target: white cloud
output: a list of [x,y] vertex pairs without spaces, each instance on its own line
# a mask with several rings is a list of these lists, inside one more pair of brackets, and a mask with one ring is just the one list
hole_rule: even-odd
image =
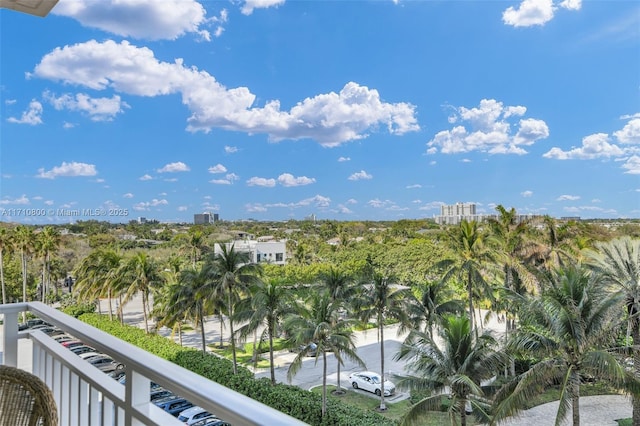
[[572,195],[561,195],[555,200],[558,201],[575,201],[580,199],[580,196]]
[[142,202],[135,204],[134,203],[133,209],[139,211],[147,211],[151,209],[152,207],[156,207],[160,206],[167,205],[169,204],[167,200],[165,199],[153,199],[152,201],[148,202]]
[[153,178],[153,177],[147,174],[144,175],[139,178],[139,180],[144,181],[152,180]]
[[226,174],[224,179],[215,179],[208,181],[211,183],[215,184],[230,185],[232,184],[239,179],[239,176],[233,173]]
[[244,4],[241,9],[241,13],[245,15],[251,15],[255,9],[263,8],[276,7],[281,5],[285,3],[285,0],[245,0]]
[[417,189],[422,188],[422,185],[418,184],[414,184],[406,186],[406,189]]
[[43,96],[47,101],[53,105],[56,110],[60,110],[79,111],[88,115],[92,121],[112,121],[117,114],[124,112],[122,108],[129,108],[129,105],[121,100],[120,96],[115,95],[110,98],[92,98],[88,95],[83,93],[79,93],[74,96],[70,94],[65,94],[58,97],[49,92],[45,92]]
[[629,158],[625,162],[622,167],[623,169],[628,170],[624,173],[631,174],[640,174],[640,156],[636,155],[634,155]]
[[333,92],[317,95],[299,102],[288,111],[281,110],[279,100],[267,101],[263,107],[255,106],[256,96],[245,87],[228,89],[207,72],[185,66],[179,57],[172,63],[158,61],[149,48],[135,46],[126,41],[119,43],[109,40],[102,43],[92,40],[87,42],[55,49],[43,57],[32,74],[38,77],[86,87],[95,90],[104,90],[108,88],[131,95],[151,97],[163,95],[180,94],[183,102],[191,111],[186,130],[208,132],[215,128],[258,134],[268,134],[270,141],[312,139],[327,147],[336,146],[348,141],[366,138],[369,132],[383,126],[392,134],[398,135],[419,130],[414,105],[402,102],[393,104],[382,101],[377,90],[350,81],[337,93]]
[[354,212],[351,210],[347,207],[341,204],[340,203],[337,207],[337,213],[344,214],[351,214]]
[[521,196],[527,198],[532,196],[533,194],[533,192],[529,190],[526,190],[520,193]]
[[580,10],[582,5],[582,0],[563,0],[556,4],[551,0],[523,0],[517,8],[511,6],[504,11],[502,16],[504,24],[516,27],[528,27],[537,25],[542,26],[554,18],[555,13],[558,7],[564,9],[572,11]]
[[233,146],[226,146],[224,147],[225,153],[230,154],[238,152],[238,148]]
[[178,206],[177,211],[182,212],[189,210],[188,209],[188,207],[186,206]]
[[634,114],[629,114],[621,116],[620,119],[625,120],[633,119],[636,118],[640,118],[640,113],[636,113]]
[[0,205],[26,205],[30,204],[29,198],[24,194],[21,197],[13,199],[9,198],[4,198],[0,200]]
[[22,124],[35,125],[42,124],[42,116],[43,108],[41,103],[35,100],[31,100],[28,110],[24,111],[19,119],[14,117],[7,118],[7,121],[11,123]]
[[76,0],[59,3],[52,11],[53,14],[70,17],[79,21],[83,26],[100,29],[121,36],[152,40],[168,39],[173,40],[188,33],[195,33],[204,39],[208,39],[208,32],[200,28],[207,23],[206,12],[203,6],[197,0],[103,0],[99,1],[91,0]]
[[356,200],[352,198],[350,199],[348,199],[346,203],[349,204],[356,204],[358,203],[357,200]]
[[156,171],[159,173],[164,173],[185,172],[190,171],[190,169],[185,163],[181,162],[174,162],[167,164]]
[[258,203],[256,204],[246,204],[245,207],[246,211],[249,212],[266,212],[267,210],[267,208]]
[[465,125],[457,125],[450,130],[440,131],[427,144],[427,154],[435,154],[439,149],[441,153],[448,154],[477,151],[486,152],[490,154],[524,154],[528,152],[521,147],[533,145],[537,140],[547,138],[550,130],[544,121],[536,119],[521,119],[513,125],[517,130],[514,136],[512,129],[512,124],[507,120],[513,117],[521,116],[526,112],[526,108],[522,106],[504,106],[502,102],[491,99],[483,99],[478,107],[471,108],[461,107],[452,107],[454,111],[452,122],[461,122]]
[[554,11],[553,0],[523,0],[517,9],[511,6],[504,11],[502,17],[505,24],[517,27],[527,27],[537,25],[543,25],[552,19],[554,15]]
[[374,177],[366,172],[366,171],[362,170],[361,171],[354,173],[348,177],[348,180],[355,180],[353,181],[362,180],[369,180],[373,178]]
[[282,185],[286,187],[302,186],[311,184],[316,182],[315,178],[309,178],[305,176],[295,177],[288,173],[284,173],[279,176],[277,180]]
[[342,156],[338,158],[338,162],[346,162],[351,160],[350,157],[344,157]]
[[624,151],[616,145],[609,143],[609,138],[607,134],[603,133],[596,133],[583,138],[581,147],[575,147],[568,151],[564,151],[560,148],[554,147],[542,156],[548,158],[561,160],[574,159],[585,159],[608,158],[624,155]]
[[51,170],[47,171],[43,168],[38,169],[38,178],[54,179],[57,177],[68,177],[91,176],[97,175],[97,171],[95,165],[91,164],[76,162],[64,162],[59,166],[54,166]]
[[123,198],[125,198],[130,199],[134,197],[135,196],[131,193],[125,193],[124,195],[123,193]]
[[626,144],[640,144],[640,118],[633,118],[622,129],[618,131],[614,132],[614,136],[618,139],[619,142]]
[[215,174],[220,173],[226,173],[227,171],[226,167],[225,166],[221,164],[218,164],[214,166],[208,168],[209,173]]
[[559,6],[568,10],[580,10],[582,5],[582,0],[564,0],[558,4],[560,5]]
[[272,178],[251,177],[246,183],[249,186],[274,187],[276,184],[276,180]]
[[444,202],[439,202],[435,201],[426,204],[420,207],[419,210],[437,210],[439,211],[442,205],[446,205],[445,204]]

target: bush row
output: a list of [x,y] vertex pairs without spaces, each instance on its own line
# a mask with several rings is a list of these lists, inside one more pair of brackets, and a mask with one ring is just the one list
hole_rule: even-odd
[[186,348],[160,335],[148,334],[139,328],[121,324],[116,321],[110,321],[106,316],[97,314],[84,314],[79,319],[112,335],[207,378],[309,424],[321,426],[334,425],[365,426],[375,425],[390,426],[397,423],[374,412],[370,412],[330,399],[327,405],[327,412],[324,418],[321,417],[321,396],[294,386],[282,384],[272,385],[267,378],[255,379],[252,372],[238,365],[238,374],[233,374],[232,362],[210,354],[204,354],[200,351],[192,348]]

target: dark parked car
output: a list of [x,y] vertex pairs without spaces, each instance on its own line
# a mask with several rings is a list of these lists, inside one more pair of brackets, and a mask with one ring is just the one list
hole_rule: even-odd
[[84,345],[80,345],[82,346],[75,346],[71,348],[69,348],[69,350],[77,355],[82,355],[80,354],[91,352],[96,352],[96,350],[92,347]]
[[154,404],[175,417],[177,417],[181,412],[187,410],[195,405],[185,399],[185,398],[174,395],[153,401]]
[[98,355],[86,360],[89,363],[102,371],[107,373],[116,370],[123,370],[125,365],[116,361],[108,355]]
[[162,388],[157,388],[159,389],[152,390],[150,393],[150,402],[154,402],[163,398],[164,398],[175,395],[172,392],[166,389]]
[[27,329],[30,329],[37,326],[43,325],[51,327],[51,324],[50,324],[43,320],[38,318],[34,318],[36,319],[30,319],[28,320],[24,323],[20,323],[18,327],[19,331],[23,331]]

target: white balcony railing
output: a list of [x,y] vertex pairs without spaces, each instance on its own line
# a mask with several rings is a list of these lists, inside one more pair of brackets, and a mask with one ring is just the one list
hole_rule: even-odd
[[[0,314],[4,314],[2,345],[2,360],[5,365],[24,366],[31,359],[31,370],[52,389],[58,408],[60,425],[81,426],[109,425],[114,426],[160,425],[164,426],[183,425],[179,421],[150,402],[150,381],[155,382],[235,426],[250,425],[305,425],[298,420],[132,345],[39,302],[0,305]],[[24,311],[28,311],[102,352],[125,364],[126,384],[121,384],[83,360],[42,332],[37,330],[25,332],[18,332],[18,315]],[[30,339],[31,345],[19,344],[19,339]]]

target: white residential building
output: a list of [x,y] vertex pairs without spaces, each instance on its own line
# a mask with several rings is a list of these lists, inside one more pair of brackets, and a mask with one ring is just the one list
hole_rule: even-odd
[[[250,240],[237,240],[225,243],[228,249],[233,245],[236,251],[244,251],[250,253],[251,261],[255,263],[268,263],[280,265],[285,265],[287,260],[286,251],[286,241],[261,241],[252,239]],[[214,249],[216,254],[220,253],[221,251],[219,244],[216,244]]]

